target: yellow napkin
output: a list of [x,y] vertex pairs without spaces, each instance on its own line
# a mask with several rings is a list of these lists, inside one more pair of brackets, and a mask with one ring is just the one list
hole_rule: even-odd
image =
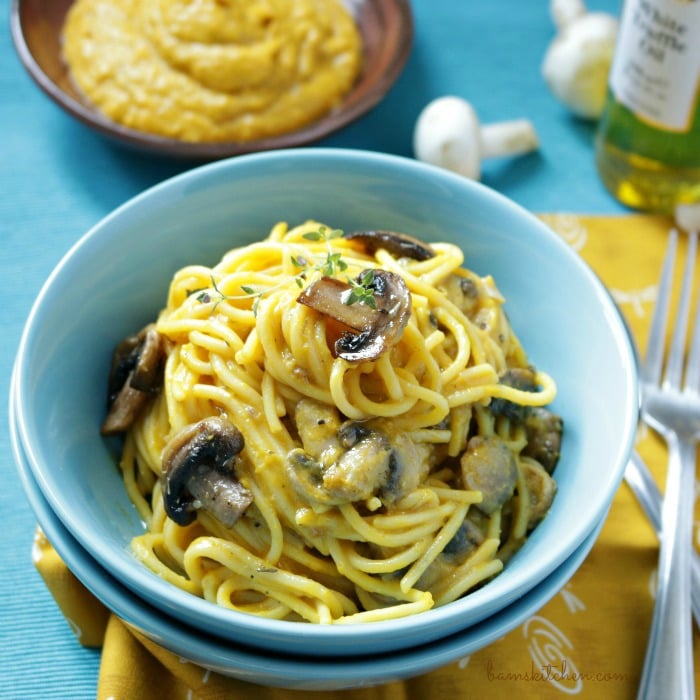
[[[410,680],[366,689],[313,693],[315,698],[410,700],[463,700],[473,698],[544,700],[576,695],[583,698],[627,699],[635,697],[644,657],[647,634],[651,620],[658,548],[655,535],[627,486],[623,486],[617,494],[598,541],[570,582],[531,619],[488,647],[443,668]],[[103,647],[97,698],[120,700],[159,698],[244,699],[254,694],[258,700],[293,700],[310,697],[308,692],[258,687],[209,672],[161,648],[108,613],[72,575],[39,531],[35,543],[35,564],[81,643]],[[600,217],[555,214],[541,218],[570,243],[595,270],[614,295],[641,346],[645,346],[660,266],[670,224],[664,219],[640,215]],[[661,486],[666,460],[664,445],[648,430],[640,429],[637,447]],[[696,684],[700,688],[700,640],[695,630]]]

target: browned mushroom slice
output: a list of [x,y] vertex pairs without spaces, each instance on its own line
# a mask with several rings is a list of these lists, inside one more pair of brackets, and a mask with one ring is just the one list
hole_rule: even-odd
[[226,527],[232,527],[253,502],[253,494],[236,479],[235,468],[236,457],[244,447],[244,438],[237,428],[222,418],[212,417],[186,427],[172,437],[163,451],[162,466],[163,497],[166,514],[176,523],[184,526],[193,522],[199,509],[207,510]]
[[425,444],[416,444],[405,433],[389,430],[386,423],[378,423],[378,429],[385,427],[384,433],[389,439],[392,449],[388,475],[379,493],[382,501],[389,503],[395,502],[416,489],[426,478],[430,470],[430,450]]
[[530,509],[527,527],[528,531],[537,526],[549,511],[557,491],[557,485],[553,478],[546,472],[544,468],[534,461],[522,460],[522,466],[523,474],[528,488]]
[[[488,409],[495,415],[502,415],[525,426],[527,444],[521,453],[536,460],[551,474],[559,460],[563,428],[563,419],[546,408],[521,405],[505,399],[493,398]],[[500,379],[501,383],[522,391],[537,392],[539,388],[536,382],[534,368],[510,368],[504,372]]]
[[461,458],[462,481],[465,487],[482,492],[482,501],[475,506],[487,515],[492,513],[512,497],[517,482],[517,464],[514,454],[500,438],[493,436],[475,436],[468,442],[467,447]]
[[[499,379],[500,383],[521,391],[533,392],[537,392],[539,387],[535,380],[535,372],[533,368],[524,368],[514,367],[506,370]],[[489,406],[489,410],[496,415],[502,415],[514,421],[522,422],[528,415],[530,407],[519,404],[506,399],[498,398],[493,398]]]
[[309,502],[327,505],[339,505],[338,501],[332,498],[323,486],[323,478],[324,468],[320,462],[301,448],[295,448],[288,453],[285,462],[285,469],[290,482],[297,494]]
[[536,380],[536,376],[535,369],[531,367],[512,367],[503,372],[500,379],[502,383],[522,391],[528,391],[533,392],[537,391],[538,387]]
[[467,516],[451,540],[448,542],[443,551],[443,555],[453,557],[456,559],[462,559],[470,552],[483,543],[486,538],[486,534],[488,523],[486,516],[476,509],[470,509]]
[[344,238],[360,241],[367,252],[372,253],[379,249],[385,249],[393,256],[397,258],[406,257],[421,261],[432,257],[436,254],[429,245],[409,235],[385,230],[373,230],[369,231],[344,232]]
[[352,286],[334,278],[324,277],[313,283],[298,297],[298,301],[335,320],[348,328],[334,344],[335,355],[349,361],[375,361],[380,355],[398,342],[411,315],[411,295],[402,278],[396,274],[385,270],[375,269],[362,271],[357,279],[365,281],[370,274],[370,280],[367,287],[372,293],[376,309],[362,302],[349,303]]
[[158,391],[162,383],[162,375],[164,355],[163,341],[154,324],[149,324],[136,335],[128,337],[117,346],[113,354],[108,386],[108,414],[101,428],[101,434],[110,435],[126,431],[131,426],[150,397]]
[[349,421],[339,424],[337,409],[304,399],[297,408],[295,415],[304,449],[294,449],[287,455],[286,468],[288,476],[297,493],[308,501],[329,505],[337,505],[366,499],[379,491],[387,482],[391,471],[392,447],[384,434],[370,429],[363,423]]
[[157,393],[162,383],[162,375],[164,354],[163,347],[163,341],[154,324],[145,327],[139,335],[140,343],[138,357],[130,383],[133,388],[151,394]]
[[287,456],[286,465],[288,476],[296,491],[307,500],[332,505],[360,500],[376,495],[386,502],[393,502],[416,488],[430,470],[429,451],[424,445],[416,445],[407,435],[392,430],[389,421],[344,421],[336,408],[310,399],[303,399],[296,405],[294,417],[302,447],[291,451]]
[[108,380],[108,391],[107,404],[108,408],[114,403],[121,390],[130,379],[137,361],[140,343],[139,334],[134,334],[123,339],[115,348],[113,352]]
[[134,372],[127,374],[127,379],[121,390],[116,396],[102,425],[100,431],[102,435],[113,435],[127,431],[134,422],[143,408],[150,398],[149,394],[131,387],[130,382]]
[[321,313],[334,319],[349,329],[359,332],[363,331],[378,321],[379,312],[365,304],[358,303],[348,304],[352,290],[352,285],[339,279],[325,276],[308,286],[298,297],[297,301]]
[[301,449],[292,450],[287,457],[287,472],[296,491],[307,500],[329,505],[335,505],[364,500],[377,493],[386,482],[390,472],[392,456],[392,448],[385,436],[375,431],[368,431],[366,435],[350,448],[341,453],[336,461],[326,466],[322,464]]
[[527,444],[522,452],[523,455],[531,457],[539,462],[550,475],[558,462],[560,455],[563,430],[563,421],[561,417],[545,408],[532,407],[524,421],[527,439]]

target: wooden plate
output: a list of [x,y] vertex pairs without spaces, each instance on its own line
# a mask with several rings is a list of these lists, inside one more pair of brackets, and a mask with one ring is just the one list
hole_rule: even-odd
[[22,63],[39,87],[63,109],[83,123],[118,142],[150,152],[184,158],[211,160],[244,153],[298,146],[314,142],[342,128],[367,112],[381,100],[401,73],[411,49],[413,38],[413,21],[409,0],[349,0],[348,5],[356,18],[364,42],[364,66],[362,75],[339,107],[320,119],[296,131],[257,141],[193,143],[162,137],[128,128],[110,120],[82,97],[73,85],[68,75],[68,69],[61,56],[60,39],[65,16],[73,0],[11,0],[11,29],[14,43]]

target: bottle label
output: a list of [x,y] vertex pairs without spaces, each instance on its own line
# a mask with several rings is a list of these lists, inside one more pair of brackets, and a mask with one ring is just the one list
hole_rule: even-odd
[[700,80],[700,0],[626,0],[621,20],[617,46],[610,74],[610,87],[616,99],[642,119],[667,130],[685,132],[691,128]]

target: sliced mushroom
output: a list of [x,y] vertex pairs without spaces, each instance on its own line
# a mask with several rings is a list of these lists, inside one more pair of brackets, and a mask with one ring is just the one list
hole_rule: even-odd
[[[524,406],[505,399],[495,398],[490,402],[489,409],[494,415],[502,415],[513,421],[524,424],[528,444],[523,449],[522,454],[536,460],[551,474],[559,460],[563,428],[563,421],[561,417],[544,407]],[[500,382],[523,391],[536,392],[539,388],[535,380],[535,370],[531,368],[510,368],[501,377]]]
[[134,422],[150,398],[149,394],[133,388],[129,384],[133,373],[129,373],[126,381],[120,392],[116,396],[102,425],[100,431],[102,435],[114,435],[127,431]]
[[233,526],[253,502],[253,494],[237,480],[235,472],[235,461],[244,446],[243,436],[237,428],[222,418],[212,417],[186,427],[174,435],[164,449],[162,459],[162,475],[164,504],[167,515],[179,525],[187,525],[194,521],[198,510],[203,508],[228,528]]
[[463,485],[467,488],[482,492],[482,501],[475,506],[485,514],[490,515],[512,497],[515,489],[517,477],[517,465],[515,457],[504,441],[495,436],[475,436],[468,442],[467,447],[460,460]]
[[136,364],[131,380],[131,386],[136,389],[153,395],[161,388],[164,354],[163,341],[154,324],[150,324],[138,335],[141,341]]
[[108,389],[107,404],[109,408],[116,401],[117,397],[131,375],[133,375],[133,371],[138,359],[139,349],[140,344],[139,335],[131,335],[122,340],[115,348],[113,352],[110,370],[108,380]]
[[527,444],[522,452],[523,455],[531,457],[539,462],[550,475],[559,461],[563,429],[563,418],[545,408],[533,407],[529,412],[524,422],[527,439]]
[[375,432],[370,432],[351,447],[341,452],[337,460],[329,464],[324,464],[300,448],[291,451],[287,456],[286,465],[288,475],[297,492],[308,500],[327,505],[336,505],[368,499],[373,495],[387,482],[392,454],[391,446],[384,436]]
[[[410,318],[412,306],[411,295],[403,279],[397,274],[382,270],[375,270],[370,287],[373,292],[378,313],[370,326],[357,335],[349,333],[343,335],[336,343],[337,355],[349,361],[361,361],[374,360],[398,342]],[[362,271],[357,279],[362,279],[366,271]]]
[[340,414],[336,409],[305,398],[297,405],[295,419],[302,447],[293,450],[287,455],[286,466],[287,474],[296,491],[307,500],[327,505],[335,505],[363,500],[375,495],[387,502],[392,502],[415,488],[429,470],[428,450],[416,445],[405,435],[391,433],[384,424],[346,421],[339,424]]
[[527,527],[528,532],[538,525],[549,511],[557,491],[557,484],[541,465],[536,462],[528,460],[522,460],[522,469],[529,494],[530,512]]
[[445,555],[460,559],[484,542],[486,535],[487,523],[484,515],[475,509],[470,509],[467,516],[453,537],[444,548],[443,553]]
[[298,297],[297,301],[327,316],[331,317],[343,325],[348,329],[361,332],[379,321],[379,311],[363,303],[348,303],[353,286],[348,283],[335,278],[325,276],[308,286]]
[[397,274],[379,269],[362,270],[357,280],[366,280],[368,273],[372,275],[368,287],[372,292],[376,309],[362,302],[349,303],[352,286],[334,278],[324,277],[313,283],[298,297],[298,301],[335,320],[348,328],[335,342],[333,350],[336,356],[354,362],[375,360],[384,352],[398,342],[410,317],[412,305],[410,293],[403,279]]
[[[532,392],[537,392],[539,388],[535,380],[535,372],[533,368],[520,368],[516,367],[507,369],[502,375],[499,380],[501,384],[523,391]],[[531,409],[531,407],[518,404],[509,400],[500,398],[493,398],[489,406],[489,410],[494,414],[504,416],[514,421],[521,422],[525,420]]]
[[389,472],[385,483],[382,487],[379,494],[383,501],[390,503],[400,499],[417,488],[426,478],[430,469],[431,448],[425,444],[416,444],[409,437],[402,433],[392,432],[387,428],[384,432],[389,438],[392,449]]
[[538,388],[536,380],[536,376],[535,369],[531,367],[513,367],[508,369],[501,375],[500,380],[502,383],[522,391],[536,392]]
[[127,337],[114,350],[108,383],[108,414],[101,428],[102,434],[109,435],[125,431],[131,426],[150,397],[157,393],[161,386],[164,355],[163,341],[154,324],[149,324],[136,335]]
[[370,231],[345,232],[342,236],[347,239],[360,241],[367,252],[372,254],[379,249],[385,249],[396,258],[406,257],[421,261],[432,257],[436,254],[429,245],[409,235],[385,230],[374,230]]
[[323,464],[301,448],[295,448],[288,453],[285,462],[285,469],[290,482],[298,495],[310,502],[329,506],[338,504],[323,487]]
[[387,483],[390,472],[393,455],[391,445],[384,435],[374,431],[367,431],[360,439],[343,453],[340,458],[328,467],[323,473],[323,486],[332,498],[342,501],[356,501],[366,499],[374,495],[380,487]]

